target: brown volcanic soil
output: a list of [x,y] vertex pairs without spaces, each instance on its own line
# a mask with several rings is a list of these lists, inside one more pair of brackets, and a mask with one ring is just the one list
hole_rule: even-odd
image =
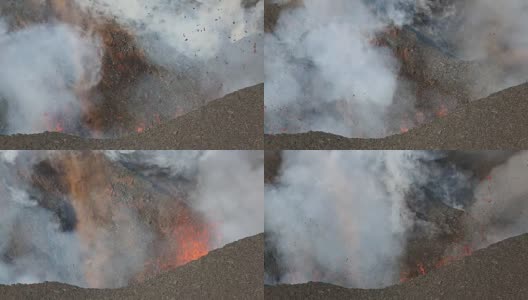
[[140,134],[135,134],[118,139],[85,139],[75,136],[59,133],[47,133],[27,135],[0,136],[0,148],[5,149],[48,149],[53,150],[57,149],[72,150],[97,149],[140,149],[144,150],[153,149],[263,149],[263,98],[264,88],[263,83],[255,86],[246,88],[225,96],[221,99],[210,102],[205,106],[191,112],[159,126],[149,129]]
[[105,290],[85,289],[58,283],[48,283],[29,285],[0,286],[0,298],[5,299],[263,299],[263,285],[262,281],[263,267],[263,233],[227,245],[220,249],[214,250],[204,257],[148,281],[144,283],[120,289],[109,289]]
[[467,150],[490,149],[524,149],[528,147],[528,84],[522,84],[491,95],[486,98],[472,102],[460,107],[445,117],[437,119],[432,122],[410,130],[406,133],[379,139],[368,139],[348,138],[332,134],[320,132],[313,132],[298,134],[265,135],[265,148],[270,150],[279,149],[458,149]]
[[528,234],[508,239],[476,252],[470,256],[433,271],[427,275],[416,278],[406,283],[376,290],[356,289],[349,289],[325,283],[311,283],[295,285],[265,286],[265,295],[266,299],[522,299],[528,292],[528,272],[526,266],[528,262]]

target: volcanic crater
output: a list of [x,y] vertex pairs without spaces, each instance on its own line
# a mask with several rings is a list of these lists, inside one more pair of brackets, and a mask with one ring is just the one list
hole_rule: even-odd
[[[302,280],[297,284],[289,284],[296,271],[282,251],[287,244],[280,244],[281,233],[265,229],[265,249],[264,268],[266,281],[265,294],[272,299],[325,299],[329,297],[339,299],[391,299],[395,298],[414,299],[426,299],[472,297],[490,298],[519,295],[523,294],[522,288],[526,284],[522,265],[525,260],[526,234],[518,236],[523,231],[514,231],[508,236],[516,236],[496,243],[493,231],[498,228],[505,229],[516,222],[515,214],[524,214],[520,198],[508,204],[499,204],[506,199],[500,199],[500,190],[493,176],[500,176],[492,171],[500,166],[512,165],[508,161],[518,153],[513,151],[433,151],[436,158],[423,160],[420,168],[434,169],[437,177],[414,184],[406,191],[404,198],[405,209],[413,216],[414,221],[406,236],[398,262],[399,278],[393,278],[391,285],[380,289],[346,288],[348,284],[341,269],[334,274],[331,267],[317,268],[317,262],[313,263],[308,260],[318,258],[306,256],[305,264],[316,266],[308,282]],[[268,188],[289,185],[280,178],[285,175],[283,151],[265,151],[265,181]],[[466,174],[470,179],[462,186],[450,183],[454,189],[446,194],[439,190],[438,178],[457,178],[453,173]],[[326,223],[313,216],[307,217],[303,224],[308,228]],[[477,197],[484,197],[486,209],[480,211],[472,209]],[[443,201],[442,197],[452,197],[464,210]],[[350,252],[350,260],[363,258]],[[481,188],[479,196],[475,192],[477,184]],[[504,277],[510,278],[506,282],[496,279]],[[360,246],[363,241],[359,237],[357,242]],[[512,176],[521,176],[511,170]],[[340,253],[341,249],[332,249],[336,253]],[[292,157],[287,166],[291,167]],[[487,215],[483,219],[479,214]],[[314,173],[313,180],[318,180]],[[361,273],[354,276],[362,277]],[[326,156],[331,154],[319,153]]]
[[[87,58],[82,49],[77,53],[71,53],[75,79],[59,75],[52,80],[64,85],[79,102],[79,107],[62,107],[56,112],[47,112],[26,121],[27,124],[35,123],[29,134],[19,134],[16,128],[10,129],[8,115],[18,107],[9,94],[0,95],[0,132],[14,135],[1,137],[6,149],[41,148],[51,149],[136,148],[140,145],[144,148],[177,149],[181,148],[204,149],[209,147],[224,148],[253,149],[262,145],[262,100],[263,94],[262,87],[258,85],[224,96],[222,80],[203,70],[203,63],[183,58],[176,68],[157,63],[146,53],[160,51],[154,43],[146,43],[130,25],[121,23],[119,19],[80,7],[75,1],[52,0],[48,1],[5,1],[0,4],[1,16],[7,35],[25,34],[33,28],[52,28],[63,24],[75,29],[80,39],[87,39],[93,43],[100,60],[100,72],[94,71],[98,66],[85,66]],[[258,36],[253,36],[234,42],[234,49],[253,55],[253,60],[247,68],[258,68],[260,53]],[[257,3],[244,3],[247,9],[253,9]],[[16,39],[7,37],[3,42],[8,43]],[[166,57],[180,55],[167,53]],[[228,66],[231,62],[226,60],[223,65]]]
[[[469,59],[456,54],[454,49],[461,36],[453,34],[466,16],[468,8],[460,1],[427,1],[430,11],[426,14],[415,11],[411,23],[400,26],[387,26],[370,41],[371,47],[387,49],[397,61],[397,85],[390,105],[384,115],[384,133],[379,137],[370,137],[368,124],[363,134],[361,126],[354,119],[358,117],[353,111],[359,108],[336,106],[340,119],[339,123],[352,125],[355,131],[353,137],[327,131],[296,130],[294,124],[305,122],[309,126],[313,114],[328,114],[326,106],[323,112],[309,111],[299,114],[296,106],[266,109],[264,146],[270,150],[289,149],[293,150],[312,149],[458,149],[470,150],[515,148],[520,150],[528,145],[526,135],[526,85],[520,74],[515,83],[506,84],[499,82],[510,74],[519,74],[527,63],[522,49],[511,49],[500,44],[494,27],[490,27],[486,43],[493,49],[487,49],[488,57],[481,59]],[[266,3],[265,30],[267,35],[274,36],[281,16],[286,20],[304,5],[303,1],[286,1],[285,4]],[[281,129],[279,121],[292,126]],[[452,8],[456,8],[455,13],[446,17]],[[271,78],[278,74],[267,73],[267,77]],[[302,97],[310,98],[309,92]],[[306,67],[314,63],[306,62]],[[409,98],[413,104],[409,108]],[[349,109],[353,114],[346,115]],[[500,28],[500,19],[496,25]],[[307,104],[312,100],[305,99]],[[288,29],[280,28],[282,32]]]

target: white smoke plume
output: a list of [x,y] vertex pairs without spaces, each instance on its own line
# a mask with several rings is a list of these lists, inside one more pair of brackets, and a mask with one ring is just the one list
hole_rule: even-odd
[[218,224],[216,229],[220,236],[214,243],[218,247],[247,236],[254,235],[264,231],[264,186],[263,175],[264,171],[263,156],[262,151],[208,151],[201,159],[199,163],[198,188],[194,194],[197,209],[202,212],[214,224]]
[[286,132],[324,131],[351,137],[365,136],[374,137],[384,136],[387,110],[392,103],[397,86],[397,78],[399,64],[388,48],[375,46],[372,42],[376,34],[391,24],[401,25],[410,21],[402,7],[391,2],[390,5],[382,4],[387,10],[382,14],[377,15],[361,0],[328,2],[313,0],[307,0],[297,7],[283,11],[273,32],[265,35],[265,82],[266,130],[271,133]]
[[100,79],[101,58],[102,54],[98,40],[66,24],[44,24],[9,33],[4,30],[0,30],[0,63],[2,67],[0,71],[0,122],[4,122],[0,127],[7,133],[34,133],[49,130],[55,130],[54,119],[65,117],[69,120],[77,120],[81,111],[81,101],[80,94],[87,91],[98,83]]
[[[105,153],[114,159],[135,160],[157,169],[164,168],[174,177],[197,178],[196,188],[190,194],[190,204],[204,215],[212,224],[216,224],[217,239],[214,243],[216,247],[220,247],[230,242],[263,232],[264,216],[263,212],[264,206],[263,191],[264,187],[263,176],[264,168],[262,151],[151,151],[121,152],[110,151]],[[144,174],[152,172],[147,169]]]
[[[524,184],[528,176],[528,151],[516,153],[487,151],[477,152],[355,151],[285,151],[282,155],[281,168],[274,183],[265,186],[265,230],[267,234],[267,249],[272,251],[276,266],[269,260],[266,280],[269,284],[319,281],[357,288],[378,288],[397,283],[409,258],[417,257],[431,260],[428,271],[447,260],[460,259],[473,249],[479,249],[513,236],[528,233],[528,190]],[[426,258],[430,254],[418,252],[429,247],[443,247],[445,252],[436,257]],[[448,243],[444,239],[448,234],[454,237]],[[465,248],[466,254],[460,254],[461,248]]]
[[472,233],[472,237],[475,247],[481,248],[508,238],[528,232],[528,188],[525,183],[528,177],[528,152],[524,151],[512,157],[505,163],[493,169],[488,178],[482,181],[475,191],[475,202],[469,210],[470,218],[468,230]]
[[398,260],[404,249],[407,231],[413,223],[414,216],[408,211],[404,201],[404,196],[414,182],[420,181],[420,173],[416,159],[424,155],[418,152],[384,151],[288,151],[283,154],[282,171],[277,185],[265,187],[265,229],[276,243],[278,254],[286,265],[282,267],[287,271],[281,281],[289,283],[298,283],[312,280],[330,282],[352,287],[381,287],[393,283],[398,276]]
[[528,75],[528,22],[525,17],[528,12],[528,7],[525,1],[517,0],[494,1],[490,0],[473,0],[460,3],[459,8],[462,20],[456,31],[452,32],[454,42],[460,56],[465,59],[483,62],[487,66],[486,71],[481,73],[477,79],[477,85],[475,89],[476,96],[485,96],[491,93],[526,82]]
[[[4,66],[0,72],[0,130],[4,133],[34,133],[46,131],[63,131],[64,124],[54,124],[56,119],[64,120],[67,133],[86,134],[83,122],[92,118],[90,108],[116,99],[102,98],[99,92],[103,87],[97,86],[102,76],[101,69],[112,73],[121,66],[108,66],[108,59],[104,59],[103,46],[115,37],[112,31],[124,29],[123,33],[130,34],[125,42],[130,49],[122,49],[125,54],[132,49],[142,58],[145,52],[146,64],[159,71],[154,75],[149,72],[140,73],[130,80],[125,92],[112,94],[120,101],[119,115],[129,113],[137,123],[150,123],[175,117],[204,105],[229,93],[264,81],[263,60],[263,0],[197,1],[193,0],[171,1],[106,1],[75,0],[69,1],[26,1],[17,6],[3,5],[0,19],[0,63]],[[102,137],[115,136],[123,128],[106,123],[104,132],[89,132],[93,136]],[[19,15],[27,8],[28,21]],[[87,102],[81,115],[81,97]],[[24,25],[17,24],[19,17]],[[119,49],[112,49],[114,53],[119,53]]]
[[143,47],[152,59],[159,64],[177,70],[188,67],[189,63],[198,65],[198,74],[203,82],[204,90],[212,88],[207,81],[211,80],[216,84],[219,80],[222,85],[222,93],[225,94],[263,81],[262,42],[264,7],[264,1],[228,0],[224,1],[208,0],[183,0],[175,1],[157,0],[153,1],[131,0],[75,0],[82,8],[107,16],[111,16],[137,34]]
[[11,195],[3,193],[0,203],[1,209],[0,214],[2,221],[0,228],[0,251],[5,254],[14,240],[19,238],[18,243],[27,247],[38,249],[38,253],[27,252],[24,256],[9,263],[0,262],[0,282],[4,284],[25,283],[33,283],[45,281],[59,281],[68,282],[80,285],[84,285],[82,270],[77,264],[81,259],[81,252],[77,238],[73,233],[62,233],[58,229],[51,213],[35,206],[34,200],[27,199],[27,194],[20,190],[12,190]]
[[[204,217],[207,224],[211,225],[210,250],[234,241],[263,231],[263,151],[116,151],[104,152],[100,159],[109,159],[117,166],[117,170],[124,168],[139,178],[145,179],[142,184],[148,186],[150,182],[161,190],[165,188],[164,182],[177,189],[166,199],[145,199],[147,208],[139,210],[134,206],[120,205],[130,201],[124,193],[125,199],[116,199],[114,204],[101,202],[97,197],[102,195],[101,187],[86,192],[86,198],[73,200],[74,195],[64,194],[57,200],[44,200],[45,195],[37,191],[31,182],[22,179],[21,174],[31,175],[37,165],[44,160],[73,159],[82,153],[57,151],[11,151],[0,153],[0,250],[0,284],[33,283],[48,281],[58,281],[84,287],[124,287],[142,276],[155,257],[153,249],[178,244],[170,240],[159,240],[158,232],[146,221],[153,216],[145,215],[145,209],[160,210],[159,222],[164,222],[161,215],[167,212],[163,207],[170,204],[166,200],[182,198],[185,204]],[[102,214],[98,217],[81,214],[84,213]],[[64,217],[68,219],[69,225],[63,222]],[[166,216],[173,221],[176,216]],[[94,179],[84,178],[90,182]]]

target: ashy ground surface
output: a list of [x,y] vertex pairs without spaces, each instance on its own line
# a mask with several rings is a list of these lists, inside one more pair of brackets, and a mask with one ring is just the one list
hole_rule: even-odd
[[263,233],[255,236],[249,237],[227,245],[223,248],[211,251],[208,255],[189,263],[170,272],[161,275],[141,284],[120,289],[97,290],[93,289],[85,289],[58,283],[48,283],[29,285],[0,286],[0,299],[7,299],[135,299],[263,299]]
[[433,271],[426,275],[411,280],[405,283],[378,290],[356,289],[349,289],[325,283],[311,283],[295,285],[265,286],[265,299],[523,299],[528,292],[528,272],[526,266],[528,262],[528,235],[523,235],[502,241],[487,248],[477,251],[473,255]]

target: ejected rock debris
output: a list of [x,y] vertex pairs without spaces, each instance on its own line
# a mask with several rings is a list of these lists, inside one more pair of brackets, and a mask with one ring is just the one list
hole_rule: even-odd
[[265,135],[265,149],[421,149],[461,149],[468,150],[491,149],[523,149],[528,147],[528,138],[526,134],[528,130],[528,124],[526,116],[528,112],[528,84],[522,84],[494,94],[486,98],[474,101],[460,107],[446,116],[419,127],[412,129],[405,133],[378,139],[368,139],[350,138],[322,132],[316,132],[293,134]]
[[412,280],[405,283],[378,290],[358,289],[349,289],[329,284],[313,282],[304,284],[292,285],[265,286],[265,299],[522,299],[528,292],[528,281],[525,267],[528,262],[528,235],[523,235],[505,240],[493,245],[488,248],[477,251],[472,255],[428,274]]

